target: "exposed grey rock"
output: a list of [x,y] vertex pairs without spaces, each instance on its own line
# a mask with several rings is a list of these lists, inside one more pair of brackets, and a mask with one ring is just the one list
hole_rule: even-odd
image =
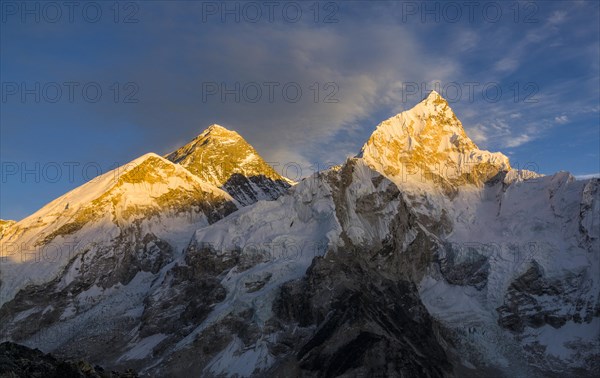
[[132,370],[121,373],[114,371],[106,371],[100,366],[94,366],[85,361],[67,361],[58,359],[50,354],[45,354],[37,349],[31,349],[24,346],[8,342],[0,343],[0,377],[5,378],[77,378],[81,377],[100,378],[134,378],[139,376]]
[[342,255],[329,254],[326,258],[316,258],[304,279],[284,285],[281,289],[281,293],[274,305],[274,310],[286,332],[279,336],[283,340],[293,338],[295,324],[315,331],[293,343],[281,342],[290,356],[284,364],[275,367],[271,373],[282,375],[291,365],[304,376],[398,376],[441,377],[449,374],[451,369],[444,351],[438,342],[433,332],[432,320],[419,299],[414,285],[404,280],[391,280],[378,273],[376,268],[365,262],[358,264]]
[[[73,258],[65,268],[63,273],[49,283],[42,285],[31,284],[17,293],[14,299],[4,304],[0,309],[0,334],[15,341],[22,341],[44,329],[59,322],[61,316],[69,306],[75,308],[73,316],[87,311],[95,303],[81,303],[76,300],[78,295],[95,286],[109,288],[118,285],[127,285],[140,272],[156,273],[172,260],[172,250],[169,244],[149,233],[142,236],[140,229],[135,226],[122,231],[111,247],[102,247],[98,249],[91,246]],[[66,285],[62,284],[64,277],[70,272],[74,272],[73,280]],[[26,313],[26,316],[14,317],[20,313]]]
[[[544,274],[539,264],[533,261],[530,268],[524,273],[512,282],[506,293],[504,304],[497,309],[499,315],[498,322],[501,326],[515,332],[522,332],[526,326],[536,328],[549,324],[555,328],[559,328],[571,320],[577,323],[589,323],[596,315],[592,303],[587,303],[579,298],[573,303],[572,296],[586,284],[584,275],[569,275],[562,280],[554,280],[545,278]],[[564,311],[572,307],[575,311]]]
[[490,267],[488,259],[476,246],[464,245],[458,246],[446,242],[441,250],[443,255],[440,259],[440,270],[446,280],[450,283],[456,285],[466,285],[473,286],[480,290],[486,285]]
[[235,199],[240,203],[244,205],[249,205],[259,200],[274,200],[286,192],[291,186],[283,180],[270,178],[264,175],[259,175],[247,177],[239,173],[235,173],[223,184],[222,189],[229,193]]

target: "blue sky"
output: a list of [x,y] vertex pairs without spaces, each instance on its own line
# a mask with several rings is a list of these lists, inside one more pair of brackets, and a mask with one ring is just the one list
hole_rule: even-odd
[[[563,169],[579,175],[600,173],[600,10],[598,1],[479,2],[469,10],[462,2],[308,2],[278,3],[270,9],[264,2],[118,2],[82,2],[72,10],[59,1],[57,9],[40,2],[2,2],[0,29],[0,71],[2,86],[0,121],[0,219],[20,219],[69,190],[106,171],[150,151],[164,154],[187,142],[213,122],[240,132],[277,170],[296,162],[304,168],[303,175],[356,154],[379,122],[414,105],[433,88],[447,98],[469,134],[481,148],[506,153],[514,166],[549,174]],[[238,101],[233,93],[239,82]],[[286,172],[295,179],[294,168]],[[295,99],[297,87],[303,94]]]

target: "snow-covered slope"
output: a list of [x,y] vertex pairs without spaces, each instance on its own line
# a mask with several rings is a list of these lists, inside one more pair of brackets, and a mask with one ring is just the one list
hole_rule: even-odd
[[[51,202],[32,215],[8,227],[3,233],[0,268],[2,284],[0,288],[0,304],[9,300],[27,284],[49,282],[63,272],[67,265],[73,265],[77,255],[91,256],[90,250],[118,248],[129,243],[141,243],[143,239],[163,239],[178,249],[185,246],[193,229],[213,222],[236,209],[232,198],[224,191],[199,179],[183,168],[155,154],[150,153],[138,158],[79,187]],[[115,256],[118,260],[124,256]]]
[[202,180],[224,189],[243,205],[251,204],[259,200],[273,200],[286,191],[290,187],[290,182],[277,174],[273,168],[262,159],[255,149],[242,138],[237,132],[229,130],[219,125],[214,124],[189,143],[166,156],[170,160],[183,166]]
[[[148,165],[139,176],[127,168],[117,174],[117,183],[105,176],[56,200],[32,216],[6,229],[0,243],[22,241],[45,244],[74,242],[79,251],[74,258],[48,254],[5,254],[0,267],[4,299],[0,312],[0,336],[64,356],[77,356],[114,369],[134,368],[147,376],[343,376],[514,377],[598,376],[600,352],[600,179],[577,181],[567,171],[548,176],[512,169],[506,156],[481,150],[470,140],[446,101],[434,92],[415,107],[380,124],[356,158],[305,179],[271,201],[255,201],[261,196],[254,187],[229,193],[246,206],[232,213],[232,198],[222,190],[236,173],[245,180],[256,175],[279,181],[238,135],[215,125],[168,158],[179,165],[150,154],[135,165]],[[191,207],[198,218],[185,216]]]
[[[383,278],[363,276],[355,270],[353,261],[371,265],[377,252],[389,237],[389,231],[395,227],[407,227],[405,215],[397,216],[404,203],[395,185],[370,169],[362,160],[350,160],[341,167],[309,177],[296,185],[290,194],[270,202],[261,202],[242,209],[219,222],[197,231],[186,253],[186,259],[182,266],[195,277],[209,265],[224,290],[223,296],[202,321],[173,346],[147,354],[143,372],[152,375],[245,376],[256,374],[278,375],[298,370],[310,375],[328,367],[317,362],[321,358],[343,358],[344,352],[335,350],[349,342],[360,344],[357,361],[341,362],[336,368],[340,372],[353,370],[349,367],[366,357],[362,354],[381,353],[379,349],[386,343],[407,361],[401,363],[391,355],[373,363],[374,369],[363,371],[368,375],[385,368],[387,363],[398,363],[398,370],[408,374],[432,370],[432,376],[441,376],[441,371],[448,368],[441,348],[433,336],[431,328],[423,327],[421,336],[413,334],[417,326],[394,335],[377,324],[386,320],[403,329],[405,320],[415,325],[430,321],[418,299],[416,290],[403,281],[399,288],[389,289],[394,296],[383,299],[373,292],[359,290],[359,286],[370,284],[372,291],[380,287],[376,281]],[[315,331],[325,324],[327,314],[342,310],[359,312],[351,319],[351,329],[341,318],[330,324],[331,351],[321,351],[318,344],[306,350],[306,365],[291,360],[282,365],[283,361],[290,358],[315,336]],[[359,308],[365,304],[339,302],[351,297],[346,289],[375,302],[379,300],[393,301],[398,294],[413,305],[413,314],[395,313],[386,305],[379,312],[380,319],[362,320]],[[182,293],[171,280],[165,280],[153,295],[153,306],[160,308],[173,301],[173,293]],[[302,284],[308,270],[326,279],[315,277],[311,281],[317,288],[302,290],[287,298],[288,289],[295,292],[294,283]],[[394,238],[404,247],[414,242],[419,233],[413,225]],[[337,271],[322,276],[314,262],[321,261],[340,261],[329,268]],[[168,334],[170,320],[155,328],[154,332]],[[420,360],[426,351],[433,351],[440,360]],[[346,264],[350,265],[348,273],[342,268]],[[304,303],[315,300],[315,306]],[[397,271],[403,269],[394,264]]]
[[[576,181],[567,171],[545,177],[533,172],[512,169],[505,155],[480,150],[468,137],[447,102],[433,91],[419,105],[380,124],[360,153],[368,165],[394,182],[404,194],[419,222],[433,232],[439,240],[439,265],[433,264],[418,283],[421,296],[430,313],[454,333],[462,363],[466,366],[490,366],[508,371],[517,366],[523,374],[536,375],[554,371],[571,374],[578,369],[589,369],[600,355],[600,180]],[[469,370],[475,375],[481,370]]]
[[419,284],[422,299],[431,314],[453,331],[465,366],[494,366],[509,371],[513,369],[523,376],[540,376],[553,371],[557,374],[574,374],[580,369],[593,369],[593,361],[600,356],[600,297],[599,180],[580,182],[563,172],[550,176],[533,178],[507,184],[507,179],[488,186],[477,192],[459,194],[448,211],[452,229],[442,238],[439,253],[440,264],[429,272]]

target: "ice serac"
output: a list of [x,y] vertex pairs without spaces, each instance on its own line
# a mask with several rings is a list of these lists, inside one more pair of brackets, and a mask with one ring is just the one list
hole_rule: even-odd
[[166,156],[168,160],[181,165],[203,180],[223,189],[235,198],[241,205],[248,205],[260,200],[271,200],[275,199],[285,192],[290,187],[290,183],[276,172],[270,165],[265,162],[253,147],[236,132],[214,124],[189,143]]
[[362,149],[360,156],[374,169],[397,183],[405,186],[411,183],[425,184],[434,183],[449,193],[459,185],[469,184],[480,186],[502,171],[510,170],[509,160],[505,155],[481,150],[466,134],[460,122],[445,99],[433,90],[425,99],[411,109],[403,112],[379,124],[376,129]]

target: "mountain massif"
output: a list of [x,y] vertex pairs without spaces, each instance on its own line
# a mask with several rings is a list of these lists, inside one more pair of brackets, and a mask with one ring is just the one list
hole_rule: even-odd
[[75,189],[19,222],[0,222],[0,341],[12,341],[62,358],[81,359],[117,371],[136,370],[140,376],[199,376],[351,377],[368,376],[477,377],[481,376],[528,377],[598,376],[600,366],[600,179],[577,180],[566,171],[547,176],[511,168],[507,156],[478,149],[446,101],[433,91],[420,104],[379,124],[356,157],[293,184],[276,173],[239,134],[214,124],[188,144],[163,157],[150,153]]

